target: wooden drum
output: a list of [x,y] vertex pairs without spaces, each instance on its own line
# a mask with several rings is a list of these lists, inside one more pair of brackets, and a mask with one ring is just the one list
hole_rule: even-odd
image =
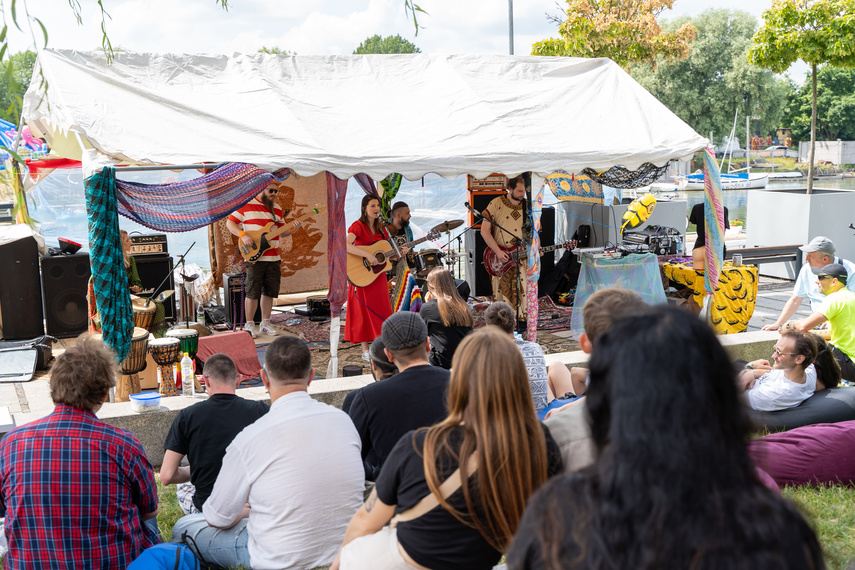
[[145,328],[134,327],[130,350],[126,358],[122,361],[121,365],[122,375],[116,391],[115,400],[120,402],[129,401],[129,395],[141,392],[139,373],[147,366],[145,361],[148,347],[149,337],[149,333]]
[[152,301],[146,306],[147,299],[143,298],[134,298],[132,302],[134,325],[136,327],[150,330],[154,319],[157,308],[156,302]]
[[153,359],[158,365],[158,375],[160,387],[160,394],[163,396],[177,396],[178,392],[175,381],[174,370],[173,366],[178,360],[180,340],[176,338],[165,337],[149,341],[149,350]]

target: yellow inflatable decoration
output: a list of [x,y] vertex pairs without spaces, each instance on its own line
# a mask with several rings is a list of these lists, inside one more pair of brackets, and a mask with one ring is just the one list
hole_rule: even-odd
[[623,223],[621,227],[621,235],[626,228],[633,229],[639,226],[646,221],[653,212],[656,205],[656,199],[653,194],[647,193],[633,201],[628,207],[623,216]]

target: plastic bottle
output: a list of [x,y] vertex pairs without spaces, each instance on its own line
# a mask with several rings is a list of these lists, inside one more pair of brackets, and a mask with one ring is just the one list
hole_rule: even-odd
[[205,324],[205,317],[204,308],[200,305],[198,305],[196,311],[196,321],[200,324]]
[[185,352],[181,362],[182,390],[183,397],[194,397],[194,390],[195,376],[193,370],[193,362],[189,356],[189,353]]

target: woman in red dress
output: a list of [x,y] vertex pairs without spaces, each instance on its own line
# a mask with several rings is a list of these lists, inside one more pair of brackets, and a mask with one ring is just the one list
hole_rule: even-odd
[[[371,284],[360,288],[349,283],[344,340],[355,343],[359,342],[362,346],[364,360],[368,360],[368,351],[370,343],[380,336],[382,324],[392,313],[392,308],[385,271],[375,278]],[[349,227],[347,237],[347,252],[365,258],[372,266],[378,263],[373,256],[356,246],[368,246],[385,239],[380,218],[381,207],[378,196],[366,195],[361,202],[361,217]]]

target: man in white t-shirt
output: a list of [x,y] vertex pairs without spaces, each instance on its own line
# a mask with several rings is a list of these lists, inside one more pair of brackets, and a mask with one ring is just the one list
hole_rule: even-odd
[[780,338],[776,344],[772,355],[773,365],[772,369],[763,369],[755,363],[749,363],[739,376],[740,387],[746,392],[750,406],[754,409],[761,411],[774,411],[796,407],[816,392],[817,376],[813,363],[817,355],[816,343],[804,333],[797,331],[786,331]]
[[797,277],[791,298],[787,301],[775,323],[765,326],[760,330],[777,330],[793,316],[806,296],[810,301],[812,312],[816,312],[825,300],[825,296],[820,292],[813,269],[820,269],[831,263],[839,263],[845,266],[849,276],[847,288],[855,293],[855,264],[835,256],[835,248],[831,240],[823,236],[817,236],[806,245],[799,247],[805,254],[805,262]]
[[350,418],[342,411],[312,399],[306,391],[314,372],[309,351],[304,341],[295,337],[279,337],[267,348],[262,378],[271,398],[270,411],[237,435],[227,449],[212,493],[203,506],[203,514],[192,514],[181,518],[174,527],[173,540],[177,542],[193,540],[206,561],[226,568],[240,566],[253,569],[312,568],[331,564],[344,537],[348,522],[363,503],[364,477],[359,436]]

